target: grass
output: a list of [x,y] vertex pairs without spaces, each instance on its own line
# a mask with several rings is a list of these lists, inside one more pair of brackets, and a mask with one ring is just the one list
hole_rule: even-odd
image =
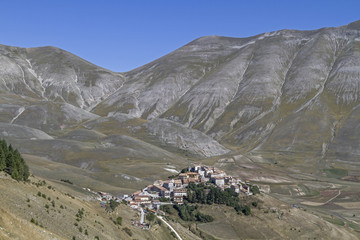
[[[104,208],[101,208],[99,202],[91,200],[91,194],[81,191],[81,187],[72,185],[67,185],[60,182],[53,182],[47,179],[47,185],[43,186],[39,186],[29,183],[19,183],[4,175],[0,175],[0,224],[2,228],[0,232],[0,239],[8,240],[13,239],[37,239],[41,240],[57,238],[58,239],[69,239],[70,236],[76,236],[76,239],[94,239],[97,235],[99,239],[153,239],[166,240],[171,232],[164,228],[155,228],[151,231],[144,231],[132,225],[131,221],[134,217],[135,212],[127,206],[121,205],[112,213],[106,213]],[[110,217],[114,218],[122,216],[122,227],[129,229],[133,236],[130,238],[128,234],[120,229],[112,221]],[[57,201],[55,207],[51,207],[48,200],[36,195],[39,190]],[[80,212],[83,212],[81,222],[76,223],[76,214]],[[27,207],[28,199],[32,202],[31,208]],[[67,196],[66,194],[75,195],[74,199]],[[31,176],[31,181],[37,183],[36,179]],[[51,183],[52,189],[47,188]],[[47,203],[47,208],[43,207]],[[62,212],[58,212],[59,208]],[[49,209],[49,213],[45,212]],[[40,227],[44,229],[39,230]]]
[[344,169],[334,168],[330,169],[324,169],[323,171],[326,173],[327,177],[334,178],[340,178],[344,177],[348,175],[348,171]]
[[323,217],[324,219],[325,220],[331,223],[341,226],[345,226],[344,220],[343,222],[341,219],[340,219],[336,217],[331,218],[329,217]]

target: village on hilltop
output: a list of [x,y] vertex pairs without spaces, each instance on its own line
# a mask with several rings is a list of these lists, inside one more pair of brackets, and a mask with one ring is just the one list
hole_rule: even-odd
[[248,181],[243,181],[240,179],[226,174],[224,171],[217,168],[195,163],[193,166],[182,170],[178,175],[171,176],[168,180],[157,180],[152,184],[147,186],[143,189],[135,192],[131,195],[124,195],[120,197],[116,197],[108,193],[102,192],[97,192],[98,198],[101,202],[101,207],[107,207],[111,201],[123,202],[132,208],[141,212],[141,221],[134,220],[133,224],[147,230],[150,228],[149,224],[144,223],[144,209],[147,209],[152,212],[159,215],[165,215],[165,213],[159,209],[161,205],[176,204],[184,204],[184,198],[186,198],[188,194],[188,188],[189,184],[201,184],[215,186],[221,190],[230,189],[237,193],[246,196],[254,195],[250,190],[250,186]]
[[161,204],[167,203],[180,204],[184,204],[184,199],[187,195],[187,188],[190,183],[199,184],[199,183],[208,184],[212,184],[223,190],[229,188],[233,189],[237,193],[247,195],[252,195],[248,182],[245,182],[235,177],[227,175],[225,172],[217,168],[195,163],[192,168],[188,167],[187,172],[185,168],[180,174],[172,178],[164,181],[160,180],[155,181],[153,184],[149,185],[140,191],[135,192],[132,196],[125,199],[132,208],[137,208],[141,206],[144,206],[151,209],[159,210]]

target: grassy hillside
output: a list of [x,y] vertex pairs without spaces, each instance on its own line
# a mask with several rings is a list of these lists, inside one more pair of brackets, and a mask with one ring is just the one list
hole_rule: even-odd
[[[149,231],[145,231],[133,226],[130,219],[139,219],[139,214],[128,207],[122,204],[113,213],[107,213],[104,208],[101,208],[99,202],[95,200],[93,195],[79,187],[60,182],[54,182],[35,177],[30,177],[30,182],[17,182],[4,174],[0,172],[0,239],[74,239],[95,239],[96,235],[100,239],[165,239],[174,239],[168,229],[162,225],[154,223]],[[111,218],[115,220],[118,216],[122,216],[122,225],[116,225]],[[80,218],[75,215],[83,209],[84,215]],[[131,236],[123,228],[128,228]],[[187,232],[183,228],[182,231]]]

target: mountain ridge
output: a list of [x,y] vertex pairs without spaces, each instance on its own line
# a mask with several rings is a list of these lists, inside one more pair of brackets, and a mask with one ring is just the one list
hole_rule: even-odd
[[[201,37],[170,53],[145,65],[124,73],[116,73],[97,66],[64,50],[55,47],[21,48],[0,45],[0,123],[5,124],[16,124],[13,135],[2,132],[0,136],[8,139],[31,155],[31,147],[37,149],[43,144],[47,146],[59,144],[63,161],[73,166],[89,169],[95,168],[112,172],[118,168],[108,169],[106,165],[110,160],[131,166],[130,161],[148,161],[145,156],[152,151],[151,159],[161,165],[166,163],[173,164],[180,168],[186,165],[186,154],[195,159],[213,157],[239,152],[270,163],[275,162],[302,171],[309,171],[314,168],[321,173],[324,168],[356,169],[358,162],[359,129],[357,122],[360,97],[360,20],[343,26],[302,31],[285,29],[243,38],[212,36]],[[22,126],[39,130],[54,138],[40,141],[23,138],[18,134]],[[44,157],[57,161],[58,157],[51,152],[34,150],[34,156]],[[106,152],[107,159],[96,160],[93,156],[100,157]],[[77,130],[82,130],[80,138],[73,137]],[[85,149],[92,149],[94,155],[88,156]],[[75,142],[78,148],[69,147],[70,142]],[[136,147],[143,144],[141,152],[136,152]],[[154,168],[148,179],[157,174]],[[127,141],[136,143],[130,147]],[[130,141],[127,136],[135,139]]]

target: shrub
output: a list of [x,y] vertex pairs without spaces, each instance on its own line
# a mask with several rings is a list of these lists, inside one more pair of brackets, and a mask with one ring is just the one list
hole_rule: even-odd
[[132,232],[131,229],[127,228],[129,227],[124,227],[122,230],[130,236],[132,236]]
[[170,202],[170,198],[162,197],[161,196],[158,200],[161,202]]
[[149,213],[146,215],[146,219],[150,222],[154,221],[155,219],[155,215],[153,213]]
[[65,179],[61,179],[60,181],[71,184],[73,184],[73,182],[69,181],[71,180]]
[[212,222],[214,220],[212,216],[200,213],[199,211],[196,215],[196,217],[197,221],[205,223],[208,222]]
[[245,205],[247,206],[244,206],[244,209],[242,211],[246,216],[251,214],[251,210],[249,206]]
[[255,207],[259,206],[257,205],[259,204],[255,201],[251,203],[253,204],[252,205]]
[[107,213],[108,212],[110,212],[114,211],[119,204],[119,203],[112,199],[109,201],[109,203],[106,208]]
[[258,186],[254,185],[251,185],[250,188],[250,193],[251,191],[254,195],[259,194],[260,194],[260,190],[259,190]]
[[84,212],[84,208],[80,209],[78,209],[78,211],[76,215],[74,215],[78,218],[75,220],[79,221],[83,218]]
[[122,217],[118,216],[120,217],[117,217],[116,222],[116,224],[121,225],[122,225]]

